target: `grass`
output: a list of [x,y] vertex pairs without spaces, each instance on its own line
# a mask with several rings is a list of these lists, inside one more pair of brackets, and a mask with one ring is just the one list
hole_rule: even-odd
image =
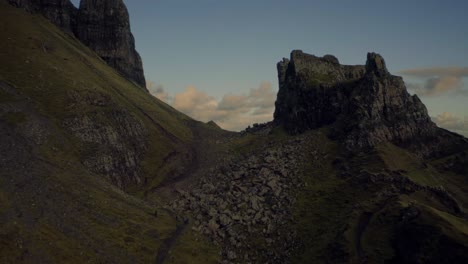
[[219,257],[220,248],[213,246],[210,241],[207,240],[207,238],[191,230],[191,226],[187,226],[183,232],[179,240],[175,244],[171,250],[167,259],[167,263],[182,264],[201,264],[220,263],[220,255]]
[[307,74],[306,80],[307,82],[307,87],[315,87],[319,85],[320,84],[330,84],[334,82],[334,78],[329,74],[324,74],[316,72],[314,72]]
[[12,125],[17,125],[23,123],[27,120],[27,118],[25,114],[21,112],[9,112],[5,114],[1,117],[1,118]]
[[386,144],[378,145],[377,149],[379,153],[385,164],[385,166],[392,170],[405,170],[404,175],[406,176],[415,182],[424,186],[443,186],[444,182],[440,176],[439,172],[429,164],[414,156],[405,150],[398,147],[392,144],[388,143]]
[[332,158],[337,154],[337,146],[326,137],[326,133],[322,131],[314,131],[313,136],[315,137],[314,141],[309,143],[313,147],[327,154],[327,158],[318,162],[307,162],[304,166],[304,171],[303,173],[306,185],[303,189],[298,191],[297,202],[293,212],[296,223],[295,227],[301,236],[304,247],[298,254],[294,261],[296,263],[318,263],[325,262],[328,254],[328,246],[332,243],[338,240],[339,235],[346,230],[349,216],[352,211],[352,201],[356,198],[346,181],[336,177],[336,171],[332,164]]
[[[360,263],[362,259],[358,256],[357,243],[359,219],[362,214],[369,214],[370,220],[363,231],[360,244],[367,260],[371,263],[383,263],[394,258],[395,252],[393,243],[400,219],[401,211],[405,206],[401,202],[405,195],[386,200],[376,195],[386,185],[372,185],[368,187],[354,183],[352,178],[340,178],[336,176],[337,171],[332,164],[335,157],[339,156],[340,152],[338,146],[318,130],[309,133],[314,133],[314,141],[309,143],[315,148],[319,149],[319,153],[326,153],[323,159],[317,162],[306,162],[303,174],[307,184],[302,190],[298,191],[298,200],[295,206],[294,219],[304,247],[298,251],[293,263],[320,263],[345,261],[353,263]],[[447,175],[443,175],[429,163],[425,163],[404,150],[389,144],[380,146],[373,151],[359,153],[347,160],[350,167],[350,172],[357,173],[362,169],[372,173],[379,173],[386,169],[403,171],[403,175],[422,185],[434,186],[447,185]],[[425,211],[428,216],[420,221],[443,227],[449,237],[466,244],[466,240],[458,236],[466,232],[466,221],[447,212],[445,206],[432,196],[425,192],[411,193],[411,199],[406,201],[406,205],[417,202]]]
[[2,191],[0,191],[0,212],[4,212],[2,211],[7,210],[10,206],[10,202],[8,198],[4,192]]
[[282,127],[277,127],[272,130],[268,136],[252,134],[247,134],[241,137],[236,138],[228,144],[227,149],[231,150],[235,155],[247,155],[252,153],[265,147],[266,144],[283,144],[287,140],[291,138],[285,131]]
[[438,206],[434,206],[431,204],[427,203],[427,200],[421,199],[423,197],[411,195],[411,196],[406,195],[402,195],[400,202],[403,206],[408,206],[408,204],[415,204],[421,207],[426,210],[432,214],[436,215],[438,219],[445,222],[450,225],[449,229],[453,229],[457,230],[457,233],[463,234],[468,236],[468,220],[455,216],[444,211],[437,209]]
[[370,263],[383,263],[393,258],[394,254],[395,254],[392,243],[394,239],[395,226],[400,217],[400,207],[395,204],[395,201],[381,208],[373,208],[377,210],[373,215],[362,237],[362,247]]

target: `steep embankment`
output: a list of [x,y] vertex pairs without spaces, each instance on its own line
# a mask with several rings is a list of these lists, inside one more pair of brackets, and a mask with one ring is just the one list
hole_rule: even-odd
[[[90,49],[39,15],[33,15],[0,1],[0,98],[0,263],[34,262],[51,263],[76,262],[132,262],[146,263],[155,261],[158,248],[176,229],[176,218],[172,213],[136,199],[120,191],[143,192],[145,187],[156,186],[168,177],[187,172],[179,165],[190,163],[195,156],[191,146],[194,139],[190,124],[196,122],[161,102],[121,76]],[[197,251],[204,245],[197,243]]]

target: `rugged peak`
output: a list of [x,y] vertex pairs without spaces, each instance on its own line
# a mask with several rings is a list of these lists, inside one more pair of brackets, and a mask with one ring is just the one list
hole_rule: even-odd
[[109,13],[112,13],[111,8],[125,9],[126,11],[126,7],[123,1],[124,0],[81,0],[80,3],[80,9],[95,9],[96,6],[103,6],[109,8]]
[[123,0],[82,0],[79,9],[75,34],[82,42],[91,48],[111,66],[118,70],[127,78],[135,82],[144,88],[146,83],[144,78],[142,62],[139,55],[136,51],[134,38],[130,30],[129,14]]
[[280,83],[284,83],[286,75],[286,71],[288,68],[290,61],[289,59],[285,58],[283,58],[283,60],[277,63],[278,78]]
[[291,53],[291,60],[295,66],[296,71],[299,72],[305,69],[310,69],[319,70],[319,68],[331,67],[335,67],[339,64],[338,59],[332,55],[326,55],[323,57],[317,57],[317,56],[305,53],[301,50],[293,50]]
[[77,38],[94,51],[112,67],[122,74],[126,78],[138,84],[141,88],[146,90],[146,83],[144,75],[141,57],[135,49],[135,43],[134,38],[130,30],[130,22],[127,8],[122,0],[81,0],[79,9],[75,8],[73,4],[68,0],[7,0],[12,5],[23,8],[30,12],[37,12],[42,14],[52,22]]
[[305,53],[301,50],[293,50],[291,53],[291,60],[298,62],[301,61],[306,60],[311,61],[322,62],[326,62],[334,64],[339,64],[339,63],[338,59],[334,56],[329,54],[325,55],[322,57],[317,57],[317,56]]
[[304,53],[298,49],[291,53],[291,60],[283,59],[278,65],[279,90],[275,104],[274,123],[283,126],[289,133],[294,134],[329,125],[333,137],[339,139],[350,149],[357,149],[376,145],[382,142],[391,142],[403,145],[416,142],[440,141],[440,131],[431,120],[423,103],[416,97],[409,94],[401,77],[391,75],[387,70],[384,59],[376,53],[368,53],[366,65],[340,65],[337,59],[331,55],[320,57]]
[[339,64],[339,61],[335,56],[327,54],[328,55],[323,56],[323,59],[334,64]]
[[389,73],[386,67],[386,64],[384,58],[379,54],[371,52],[367,54],[366,68],[366,72],[368,73],[372,72],[381,77],[388,75]]

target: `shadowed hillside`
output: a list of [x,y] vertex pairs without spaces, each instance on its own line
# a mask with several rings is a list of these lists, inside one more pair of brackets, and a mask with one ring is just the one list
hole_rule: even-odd
[[192,126],[204,127],[155,98],[125,79],[103,61],[92,51],[71,36],[63,32],[41,16],[27,13],[0,1],[0,56],[2,63],[0,67],[0,103],[1,165],[0,190],[1,210],[0,257],[3,263],[32,262],[116,262],[135,262],[145,263],[155,258],[158,247],[176,228],[176,218],[171,212],[158,208],[157,204],[149,204],[126,194],[122,190],[138,193],[167,179],[186,172],[181,163],[190,164],[194,159]]
[[[369,52],[366,64],[354,66],[340,65],[338,59],[330,55],[319,57],[296,51],[278,64],[279,89],[274,120],[265,124],[258,124],[239,133],[225,131],[212,121],[206,124],[193,120],[152,96],[116,71],[113,65],[75,38],[63,24],[71,22],[60,12],[33,14],[1,0],[0,5],[0,199],[0,263],[464,263],[468,262],[467,178],[468,146],[466,138],[439,128],[430,120],[425,107],[417,97],[408,94],[401,78],[390,74],[381,55]],[[24,4],[32,1],[7,1]]]

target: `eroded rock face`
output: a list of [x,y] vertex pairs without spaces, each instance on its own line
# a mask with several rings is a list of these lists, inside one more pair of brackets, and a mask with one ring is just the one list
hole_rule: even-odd
[[126,6],[122,0],[81,0],[75,33],[78,39],[91,48],[111,66],[116,69],[127,78],[135,82],[144,88],[146,84],[143,72],[142,62],[139,54],[135,49],[135,43],[134,38],[130,30],[129,15]]
[[[402,77],[391,75],[386,68],[385,61],[380,55],[373,53],[368,54],[365,66],[361,65],[354,66],[340,65],[337,59],[330,55],[318,57],[298,51],[292,51],[290,60],[286,59],[278,63],[279,89],[274,117],[275,124],[284,126],[289,133],[295,134],[324,126],[331,126],[331,136],[342,140],[347,148],[352,149],[374,146],[382,142],[391,142],[404,145],[410,143],[431,141],[435,145],[446,145],[441,138],[441,133],[447,133],[437,128],[430,118],[424,105],[416,95],[411,96],[407,91]],[[436,148],[426,152],[433,152]]]
[[82,163],[89,169],[94,172],[108,177],[108,180],[120,188],[125,189],[129,186],[142,184],[144,179],[141,175],[140,162],[146,147],[147,130],[142,121],[135,117],[126,109],[107,112],[102,111],[92,112],[64,120],[63,125],[69,129],[73,135],[86,144],[84,148],[89,150],[81,155]]
[[122,74],[126,78],[138,84],[141,88],[146,90],[146,84],[141,57],[136,50],[134,38],[130,30],[129,14],[123,0],[81,0],[79,10],[68,0],[8,0],[9,3],[15,6],[23,8],[30,12],[42,14],[52,22],[77,38],[94,51],[112,67]]
[[279,90],[275,106],[274,123],[283,125],[290,133],[295,134],[311,129],[334,123],[337,119],[338,114],[343,111],[343,107],[342,103],[345,99],[345,89],[341,88],[339,84],[354,81],[363,77],[365,73],[365,66],[344,66],[340,65],[335,57],[329,55],[322,58],[307,54],[297,50],[291,53],[291,59],[285,59],[277,64],[279,83]]

